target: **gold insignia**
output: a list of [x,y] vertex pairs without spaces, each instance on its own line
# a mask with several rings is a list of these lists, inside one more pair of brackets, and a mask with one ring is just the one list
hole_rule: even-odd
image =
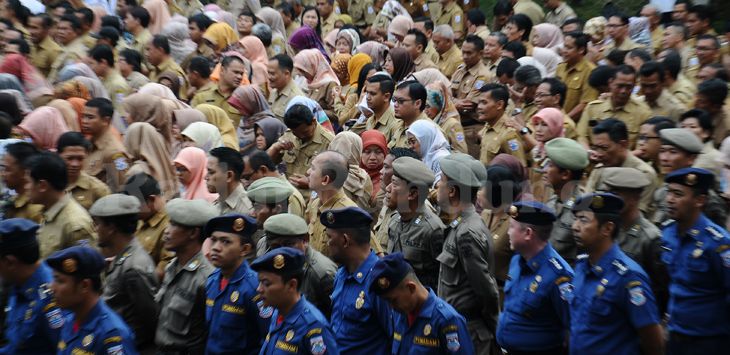
[[390,284],[389,280],[385,277],[382,277],[378,279],[378,284],[382,289],[386,289],[388,288]]
[[595,196],[592,198],[591,207],[595,209],[600,209],[604,207],[604,203],[603,198],[602,196]]
[[529,288],[530,292],[535,293],[538,287],[538,283],[534,281],[531,283]]
[[518,208],[516,206],[512,205],[513,206],[510,206],[508,213],[512,218],[517,218],[519,214]]
[[75,259],[71,258],[66,258],[62,263],[62,268],[65,273],[73,273],[77,271],[77,262]]
[[234,220],[233,226],[233,230],[236,232],[239,232],[243,230],[245,225],[244,219],[242,218],[236,218],[238,219]]
[[239,292],[237,291],[233,291],[230,296],[230,301],[236,303],[239,298]]
[[605,278],[603,278],[600,282],[601,284],[605,286],[606,285],[608,284],[608,280]]
[[283,255],[281,254],[279,254],[275,256],[273,260],[273,267],[276,269],[282,269],[285,265],[285,259]]
[[355,304],[355,308],[359,310],[360,309],[361,309],[364,304],[364,299],[362,298],[357,298]]
[[357,278],[362,278],[363,276],[362,272],[358,272],[356,275]]
[[92,343],[93,339],[93,335],[89,334],[90,335],[85,336],[82,341],[82,345],[85,347],[87,347]]
[[689,186],[693,186],[697,184],[697,175],[693,174],[688,174],[685,179],[685,183]]
[[426,324],[424,327],[423,332],[423,334],[427,336],[431,334],[432,328],[430,324]]
[[703,250],[698,248],[693,250],[692,255],[693,258],[698,258],[703,254]]
[[601,296],[605,290],[605,287],[602,285],[598,285],[596,289],[596,294],[597,296]]
[[289,330],[286,334],[285,339],[287,342],[291,340],[294,336],[294,334],[295,334],[293,330]]
[[535,280],[535,281],[540,282],[542,281],[542,279],[541,275],[536,275]]
[[334,224],[335,220],[334,215],[332,212],[328,212],[326,217],[329,224]]

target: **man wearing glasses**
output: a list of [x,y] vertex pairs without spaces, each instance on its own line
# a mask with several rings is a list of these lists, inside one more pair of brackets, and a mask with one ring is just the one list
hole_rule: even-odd
[[606,27],[608,35],[614,40],[603,47],[603,55],[607,56],[612,50],[617,49],[623,51],[629,51],[638,48],[642,48],[642,46],[629,38],[629,17],[621,14],[614,14],[609,19]]
[[413,80],[409,80],[399,84],[393,96],[393,101],[394,113],[397,120],[400,121],[393,134],[388,144],[388,148],[391,149],[396,147],[409,148],[406,131],[414,121],[421,119],[428,119],[424,112],[426,104],[427,92],[424,86],[417,81]]

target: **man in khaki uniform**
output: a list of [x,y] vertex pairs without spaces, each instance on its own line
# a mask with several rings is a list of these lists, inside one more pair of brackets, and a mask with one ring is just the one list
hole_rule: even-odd
[[31,202],[42,205],[44,219],[38,232],[38,240],[40,248],[40,257],[44,259],[55,252],[76,245],[82,241],[87,241],[92,245],[96,245],[96,236],[91,218],[85,209],[66,194],[67,178],[66,167],[64,161],[56,155],[49,153],[40,153],[28,159],[27,164],[31,180],[30,197]]
[[506,36],[501,32],[491,32],[484,42],[484,49],[482,55],[482,59],[491,74],[492,82],[496,82],[497,80],[496,69],[502,59],[502,50],[508,41]]
[[642,9],[640,15],[649,19],[649,29],[651,32],[651,46],[652,54],[655,55],[661,51],[662,47],[662,40],[664,36],[664,26],[661,25],[661,19],[662,15],[655,6],[651,5],[645,5]]
[[597,90],[590,86],[588,80],[591,72],[596,66],[584,57],[587,53],[589,37],[581,33],[569,33],[565,37],[562,53],[564,61],[558,65],[555,76],[565,83],[567,87],[567,91],[563,108],[574,121],[578,121],[586,105],[597,98],[598,94]]
[[454,104],[460,115],[461,120],[461,124],[464,128],[464,134],[469,154],[476,156],[479,150],[479,132],[484,126],[478,122],[476,110],[480,95],[479,89],[484,85],[492,80],[491,74],[480,58],[484,48],[484,44],[481,38],[475,35],[468,35],[462,47],[462,56],[464,64],[460,65],[452,77],[451,90],[452,97],[454,98]]
[[347,7],[346,11],[341,11],[342,13],[346,13],[351,16],[352,19],[355,26],[362,29],[366,28],[370,24],[372,24],[377,14],[375,9],[373,6],[373,0],[347,0]]
[[592,101],[586,107],[576,128],[579,141],[587,147],[589,144],[590,126],[596,122],[610,118],[615,118],[624,122],[627,127],[629,134],[629,149],[633,149],[635,145],[640,126],[645,121],[651,117],[651,111],[647,105],[633,97],[631,93],[636,83],[636,73],[632,67],[625,65],[621,65],[616,70],[613,76],[609,81],[609,86],[611,95],[609,99]]
[[80,132],[66,132],[59,138],[57,146],[57,154],[65,161],[68,174],[68,184],[66,191],[83,207],[88,210],[95,201],[111,193],[108,186],[96,178],[83,171],[84,164],[87,159],[91,144]]
[[[419,30],[426,35],[428,40],[428,44],[425,49],[425,53],[432,62],[438,63],[439,55],[435,48],[432,38],[433,37],[434,23],[429,15],[425,15],[421,17],[414,17],[414,28]],[[429,3],[428,5],[423,5],[430,7],[433,5]],[[433,13],[433,9],[429,11]],[[435,5],[439,5],[437,2]]]
[[164,248],[175,255],[166,269],[159,289],[155,296],[160,312],[155,335],[155,343],[159,352],[175,352],[204,353],[206,333],[205,328],[205,305],[202,301],[207,296],[205,287],[208,276],[213,272],[213,267],[204,256],[201,249],[204,240],[202,230],[208,220],[217,216],[217,210],[205,200],[186,200],[177,198],[168,202],[165,207],[170,217],[170,223],[165,230],[166,238]]
[[301,192],[290,183],[285,176],[279,174],[273,161],[267,153],[262,151],[257,151],[249,155],[243,156],[244,168],[241,178],[250,186],[255,181],[264,177],[271,177],[279,179],[291,188],[292,192],[288,199],[288,213],[294,214],[303,218],[306,207],[306,201]]
[[473,34],[478,36],[485,42],[490,33],[489,29],[486,24],[486,17],[484,13],[479,9],[470,9],[465,13],[466,19],[466,30],[467,34]]
[[588,193],[599,190],[603,182],[604,178],[603,174],[606,168],[613,167],[633,168],[639,170],[650,181],[650,185],[644,188],[641,199],[639,208],[648,215],[652,209],[651,205],[653,193],[657,186],[656,172],[650,165],[632,154],[629,148],[628,141],[628,133],[625,122],[615,119],[608,119],[602,121],[592,128],[591,146],[598,162],[591,173],[586,184],[585,188]]
[[114,111],[110,100],[102,98],[94,98],[86,103],[82,120],[82,125],[85,131],[91,135],[92,148],[88,158],[88,164],[85,170],[88,174],[95,177],[108,185],[112,192],[117,191],[123,183],[125,179],[125,174],[129,166],[128,159],[128,155],[123,144],[111,131],[111,122]]
[[524,148],[522,139],[514,129],[506,126],[505,122],[507,117],[505,110],[509,100],[509,94],[506,87],[500,84],[485,84],[480,89],[479,103],[477,109],[479,121],[485,123],[484,127],[480,133],[481,140],[480,147],[480,161],[484,164],[489,164],[492,159],[499,154],[503,153],[512,155],[518,159],[524,167],[526,164]]
[[227,147],[218,147],[213,149],[209,153],[207,167],[206,184],[210,193],[217,193],[219,196],[213,204],[219,211],[219,215],[224,215],[234,213],[247,215],[251,214],[253,207],[241,182],[240,178],[244,169],[242,157],[238,150]]
[[603,47],[602,52],[605,57],[613,50],[616,49],[623,51],[629,51],[633,49],[641,48],[644,47],[629,38],[629,17],[618,15],[611,15],[606,26],[607,34],[614,40]]
[[2,169],[0,169],[0,175],[6,187],[15,191],[16,195],[11,197],[3,204],[2,208],[3,218],[7,219],[12,218],[23,218],[31,220],[37,223],[41,223],[43,206],[38,204],[34,204],[30,202],[30,191],[26,188],[29,184],[25,163],[27,159],[39,152],[37,148],[30,143],[18,141],[19,142],[7,145],[5,149],[5,153],[2,158]]
[[463,62],[462,55],[460,50],[454,41],[456,38],[452,29],[447,25],[439,25],[434,29],[433,38],[435,48],[439,54],[439,58],[436,63],[438,66],[440,71],[448,78],[450,78],[456,70]]
[[368,95],[366,101],[368,106],[374,113],[363,123],[357,123],[350,129],[353,133],[360,134],[366,130],[374,129],[380,131],[385,137],[387,143],[391,140],[399,127],[399,123],[395,116],[393,107],[391,105],[395,84],[391,77],[385,73],[378,73],[367,80],[365,86],[365,93]]
[[124,19],[125,29],[132,34],[132,39],[130,43],[128,43],[129,48],[134,49],[142,55],[144,55],[146,46],[153,38],[153,36],[147,28],[150,21],[150,13],[143,7],[139,6],[130,9]]
[[32,42],[30,58],[31,64],[37,68],[43,76],[48,76],[55,58],[61,54],[64,50],[53,39],[49,34],[53,24],[52,18],[47,14],[39,14],[33,16],[28,19],[28,29],[30,33]]
[[730,135],[730,106],[725,106],[725,102],[728,96],[728,88],[726,83],[720,79],[710,79],[699,84],[697,93],[695,96],[695,108],[707,111],[712,117],[714,127],[713,132],[712,139],[716,147],[720,146],[725,138]]
[[440,25],[445,25],[450,26],[454,34],[453,37],[456,40],[460,40],[464,34],[464,13],[461,7],[457,4],[455,0],[440,0],[442,7],[437,17],[432,14],[433,23],[438,27]]
[[575,12],[565,1],[559,0],[545,0],[545,8],[549,10],[545,15],[545,19],[544,22],[552,24],[561,27],[566,20],[577,17]]
[[319,12],[321,20],[321,32],[323,36],[333,30],[337,18],[337,14],[334,10],[334,6],[335,0],[317,0],[316,2],[317,8]]
[[158,267],[158,273],[162,274],[162,269],[167,265],[168,261],[172,258],[172,254],[163,247],[163,234],[169,223],[169,218],[165,210],[165,201],[161,194],[161,190],[158,182],[151,176],[145,173],[139,173],[132,176],[127,180],[123,190],[125,194],[136,197],[139,201],[141,205],[135,236],[153,260]]
[[212,82],[208,85],[198,90],[191,102],[191,106],[195,107],[200,104],[210,104],[219,107],[225,111],[232,123],[234,127],[238,127],[240,122],[241,116],[240,112],[229,104],[227,100],[229,99],[233,92],[240,84],[245,74],[245,67],[243,62],[239,57],[233,56],[229,56],[224,58],[221,62],[220,78],[217,84]]
[[415,66],[414,72],[429,68],[438,68],[436,64],[431,60],[425,52],[425,50],[428,45],[428,38],[419,30],[414,28],[408,31],[402,42],[403,48],[407,50]]
[[56,36],[63,50],[59,55],[55,57],[48,75],[47,80],[52,83],[56,81],[58,73],[64,66],[79,61],[87,55],[87,48],[84,44],[80,36],[81,26],[79,21],[74,15],[70,14],[62,17],[58,22],[56,26]]
[[269,95],[268,101],[271,108],[271,112],[278,118],[283,119],[289,101],[296,96],[304,96],[303,91],[296,85],[292,79],[293,63],[292,58],[284,54],[279,54],[270,59],[268,63],[268,76],[269,86],[271,91]]
[[170,72],[176,75],[180,85],[180,91],[176,95],[182,99],[186,99],[189,84],[185,72],[174,60],[171,56],[169,41],[167,37],[162,35],[156,35],[148,43],[146,47],[145,56],[150,65],[149,78],[152,82],[157,82],[161,73]]
[[686,111],[686,107],[683,105],[665,89],[664,78],[665,74],[661,64],[658,62],[651,61],[643,64],[640,70],[640,83],[641,89],[644,95],[643,100],[649,107],[653,116],[663,116],[668,117],[677,122],[682,114]]
[[675,50],[671,49],[662,51],[659,56],[659,60],[662,62],[665,73],[664,83],[667,89],[679,102],[687,107],[691,107],[694,103],[694,96],[698,88],[681,73],[682,67],[680,54]]
[[545,15],[540,5],[531,0],[511,0],[513,6],[513,10],[514,14],[523,14],[529,17],[534,25],[542,23]]
[[399,122],[388,144],[389,149],[396,147],[409,147],[407,135],[407,130],[414,121],[421,119],[429,119],[423,111],[425,108],[427,96],[427,92],[424,86],[416,81],[412,80],[399,83],[393,96],[394,115]]
[[130,88],[127,82],[115,67],[115,57],[113,49],[106,45],[101,44],[94,47],[90,50],[89,55],[90,67],[101,80],[111,99],[115,111],[124,116],[122,103],[124,99],[130,92]]

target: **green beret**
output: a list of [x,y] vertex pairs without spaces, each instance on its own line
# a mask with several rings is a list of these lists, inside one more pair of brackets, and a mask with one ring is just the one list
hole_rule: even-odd
[[444,157],[439,161],[442,173],[450,180],[455,182],[460,185],[470,187],[479,187],[483,184],[479,180],[471,167],[462,161],[453,158],[449,155]]
[[700,139],[694,133],[687,129],[681,128],[668,128],[660,131],[659,134],[663,144],[671,145],[691,154],[699,154],[702,150],[704,146]]
[[279,214],[269,217],[264,223],[263,227],[265,232],[274,234],[278,236],[298,236],[308,234],[308,225],[303,218],[293,214],[283,213],[284,214]]
[[401,157],[394,160],[392,164],[394,175],[415,185],[430,188],[433,184],[435,180],[435,174],[421,161],[411,157]]
[[586,149],[581,144],[574,140],[566,138],[555,138],[545,144],[545,148],[547,156],[554,164],[561,168],[571,170],[581,170],[586,168],[589,164],[588,153]]
[[248,198],[253,202],[260,203],[273,204],[287,200],[293,192],[293,190],[290,184],[278,177],[265,177],[252,182],[247,191]]
[[192,227],[203,227],[209,220],[218,216],[220,212],[212,204],[203,199],[190,200],[179,198],[175,198],[166,203],[166,210],[171,222],[182,225]]
[[602,182],[610,188],[640,189],[645,188],[651,184],[651,182],[644,173],[634,168],[622,167],[609,167],[604,169],[602,175]]
[[487,180],[487,172],[485,166],[478,160],[468,154],[457,152],[455,152],[450,155],[452,159],[466,163],[472,170],[476,176],[479,181],[484,182]]
[[139,214],[141,205],[138,199],[135,197],[124,194],[111,194],[101,198],[94,203],[89,210],[89,215],[97,217],[105,217],[135,214]]

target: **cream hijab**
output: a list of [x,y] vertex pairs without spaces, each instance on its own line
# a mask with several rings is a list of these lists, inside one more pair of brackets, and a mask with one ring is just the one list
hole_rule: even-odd
[[134,122],[128,128],[124,140],[124,144],[127,151],[132,156],[133,164],[127,172],[126,177],[128,178],[138,173],[143,172],[153,176],[159,183],[165,200],[169,200],[178,192],[177,183],[177,179],[170,160],[170,152],[164,139],[156,129],[151,124],[144,122]]

